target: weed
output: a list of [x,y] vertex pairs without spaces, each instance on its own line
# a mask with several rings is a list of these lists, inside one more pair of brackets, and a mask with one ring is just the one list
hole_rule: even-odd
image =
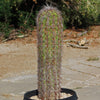
[[90,57],[86,60],[89,61],[98,61],[99,59],[99,57]]
[[5,37],[3,38],[8,38],[10,34],[10,30],[9,23],[1,23],[0,21],[0,31],[1,31],[3,36]]
[[74,89],[82,89],[82,87],[77,87]]

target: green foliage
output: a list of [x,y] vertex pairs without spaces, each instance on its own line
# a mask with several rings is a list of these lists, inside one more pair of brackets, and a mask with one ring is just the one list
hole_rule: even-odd
[[98,61],[99,59],[99,57],[90,57],[86,60],[89,61]]
[[9,20],[7,19],[9,19],[11,15],[10,10],[11,10],[9,2],[5,0],[0,0],[0,21],[3,21],[8,22]]
[[10,34],[10,28],[8,23],[4,23],[0,22],[0,29],[1,35],[4,35],[4,38],[8,38]]
[[[24,6],[26,2],[27,1],[19,0],[0,0],[0,30],[4,35],[5,33],[7,38],[9,36],[8,33],[10,34],[10,26],[13,26],[13,28],[17,28],[22,29],[20,30],[24,32],[27,31],[30,27],[32,30],[35,22],[34,20],[36,19],[34,17],[32,5],[28,7],[30,8],[28,10],[25,8],[29,8],[26,6]],[[23,4],[24,8],[21,7]]]
[[9,31],[9,26],[10,20],[9,20],[11,16],[10,10],[11,10],[10,6],[9,1],[4,0],[0,0],[0,31],[4,36],[4,38],[8,38],[9,37],[10,29]]
[[34,18],[35,20],[34,15],[29,12],[24,11],[20,11],[18,12],[19,16],[19,20],[18,25],[20,29],[24,32],[28,29],[31,29],[32,30],[35,23]]
[[100,14],[98,14],[98,21],[100,24]]
[[[60,10],[61,10],[64,20],[64,24],[66,25],[63,25],[69,27],[82,28],[87,27],[94,24],[96,22],[97,18],[97,2],[99,1],[100,3],[100,0],[97,1],[98,0],[44,0],[45,1],[48,3],[58,7],[59,9]],[[43,1],[41,0],[39,0],[41,1]]]
[[97,19],[97,24],[100,24],[100,0],[98,0],[97,5],[97,16],[98,14]]
[[61,62],[61,47],[62,41],[63,23],[61,15],[59,11],[55,8],[47,6],[41,10],[40,11],[37,17],[37,21],[38,37],[38,84],[39,98],[45,100],[55,100],[60,99],[60,80]]
[[[96,1],[94,0],[71,0],[68,2],[62,2],[62,4],[59,8],[63,11],[62,12],[64,19],[64,21],[66,25],[71,27],[75,26],[76,28],[83,27],[88,27],[90,25],[94,24],[94,23],[96,20],[97,15],[95,14],[97,14]],[[61,0],[63,1],[65,0]]]
[[[47,3],[55,6],[59,9],[61,10],[63,18],[64,18],[64,29],[70,27],[80,28],[87,27],[96,23],[100,24],[100,0],[0,0],[0,21],[3,25],[3,28],[4,26],[6,30],[7,29],[7,25],[10,29],[9,25],[13,26],[13,28],[18,28],[22,30],[20,31],[26,32],[28,29],[29,28],[33,29],[33,27],[35,24],[36,13],[37,13],[41,7]],[[0,25],[0,29],[2,28],[2,25]],[[5,32],[6,31],[2,32],[5,33]]]

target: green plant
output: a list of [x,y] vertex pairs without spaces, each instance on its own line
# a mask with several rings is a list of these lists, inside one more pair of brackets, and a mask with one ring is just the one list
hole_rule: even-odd
[[10,22],[9,21],[9,19],[11,15],[10,10],[11,10],[9,1],[7,0],[0,0],[0,21],[3,22],[4,21],[6,23]]
[[0,0],[0,32],[2,32],[2,36],[3,34],[4,38],[8,38],[10,34],[11,27],[10,27],[12,23],[13,18],[12,17],[12,16],[16,16],[11,12],[13,8],[11,8],[17,4],[13,3],[14,2],[17,0],[12,0],[14,1],[10,0]]
[[94,0],[71,0],[66,2],[65,0],[61,0],[63,1],[62,5],[64,6],[62,7],[60,7],[63,13],[64,20],[65,24],[72,27],[75,26],[76,28],[83,27],[88,27],[90,25],[94,24],[95,21],[96,23],[97,12],[96,1]]
[[37,20],[38,39],[38,84],[39,98],[42,100],[56,100],[60,98],[60,82],[61,64],[61,59],[62,37],[63,27],[63,23],[62,19],[61,14],[57,9],[49,6],[45,7],[38,13]]
[[3,34],[0,34],[4,36],[4,38],[8,38],[10,34],[10,30],[9,23],[1,23],[0,21],[0,32]]
[[34,19],[34,15],[33,15],[31,11],[31,13],[29,12],[24,11],[20,11],[18,12],[19,16],[19,20],[18,25],[22,32],[23,30],[24,34],[26,30],[27,31],[29,29],[31,29],[32,30],[35,23],[36,22],[32,19]]
[[10,10],[11,10],[9,1],[7,0],[0,0],[0,31],[4,37],[4,38],[8,38],[10,33],[9,25],[10,21],[9,19],[11,16]]
[[[9,26],[12,26],[14,28],[20,29],[21,32],[26,33],[24,32],[28,33],[29,30],[32,30],[35,22],[34,20],[35,20],[34,16],[33,11],[34,6],[31,0],[27,0],[27,1],[26,3],[26,0],[0,0],[0,31],[2,31],[2,34],[3,32],[5,38],[9,37],[10,33],[9,30],[11,30]],[[27,3],[27,5],[25,4]]]
[[[64,21],[65,26],[69,27],[73,27],[74,26],[76,28],[84,28],[94,24],[96,22],[97,16],[97,0],[48,0],[44,0],[45,3],[45,1],[48,2],[50,4],[51,4],[58,7],[58,9],[59,9],[61,10]],[[39,0],[38,3],[40,4],[44,3],[43,2],[43,0]],[[98,0],[99,2],[100,0]]]
[[90,57],[86,60],[89,61],[98,61],[99,59],[99,57]]
[[77,87],[74,89],[82,89],[82,87]]

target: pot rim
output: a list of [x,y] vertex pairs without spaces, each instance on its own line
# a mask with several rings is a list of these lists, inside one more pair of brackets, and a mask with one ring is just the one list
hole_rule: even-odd
[[[60,99],[58,100],[78,100],[78,97],[75,91],[71,89],[63,88],[61,88],[61,93],[71,94],[72,96],[66,98]],[[29,91],[24,94],[24,99],[22,100],[36,100],[34,99],[30,99],[30,97],[38,95],[38,90],[37,89],[35,90]]]

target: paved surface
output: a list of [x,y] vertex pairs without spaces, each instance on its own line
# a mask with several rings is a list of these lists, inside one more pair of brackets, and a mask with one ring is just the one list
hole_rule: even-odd
[[80,100],[100,100],[100,86],[92,86],[90,87],[83,88],[81,89],[77,89],[76,91],[78,95],[79,99]]
[[[88,50],[73,49],[71,48],[63,47],[63,51],[62,68],[62,87],[73,89],[77,92],[79,99],[77,100],[100,100],[100,49],[98,46],[98,49],[95,48],[94,47],[92,51],[91,48]],[[0,81],[0,100],[23,100],[23,96],[26,91],[29,91],[37,88],[37,69],[35,68],[33,68],[34,69],[33,73],[19,74],[14,75],[14,74],[10,76],[1,78]],[[98,56],[99,60],[95,61],[87,61],[88,58],[92,56],[98,57],[96,56]],[[27,48],[29,48],[30,45],[29,44]],[[27,73],[27,68],[26,71]],[[35,48],[34,50],[36,50]],[[22,52],[24,52],[23,50]],[[29,56],[31,56],[30,54]],[[32,67],[31,69],[32,71]],[[20,56],[20,53],[19,54]],[[22,54],[21,55],[22,57]]]

